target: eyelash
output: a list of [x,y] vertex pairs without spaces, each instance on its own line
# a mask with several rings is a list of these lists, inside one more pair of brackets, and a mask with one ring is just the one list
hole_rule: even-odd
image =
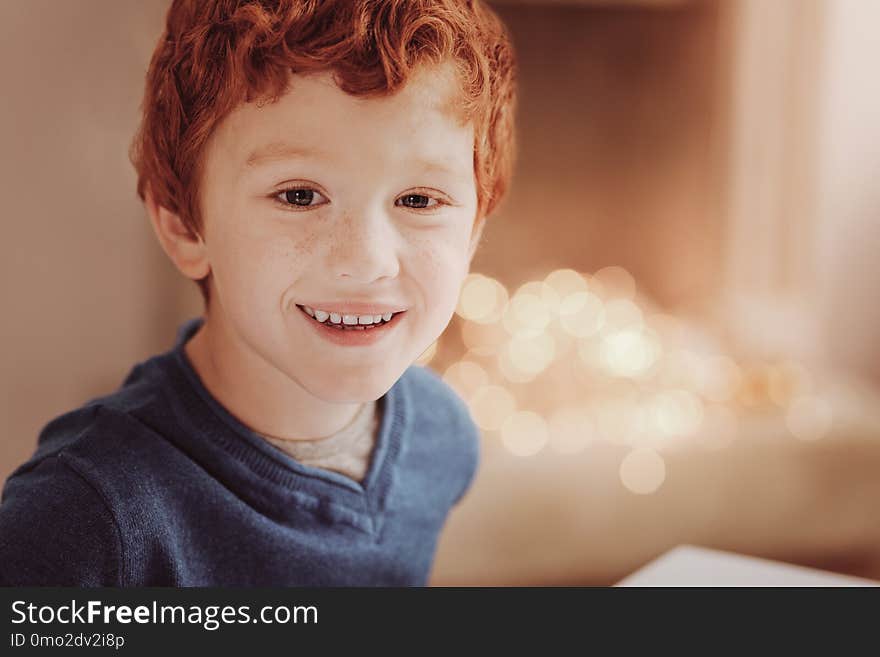
[[[282,201],[279,197],[285,193],[304,190],[311,191],[324,196],[321,192],[311,187],[305,186],[294,186],[281,189],[273,193],[272,197],[280,206],[287,210],[298,212],[304,211],[326,204],[322,203],[317,205],[300,206]],[[400,206],[423,213],[431,213],[450,203],[438,197],[419,191],[403,194],[400,198],[411,196],[425,197],[431,200],[436,201],[435,205],[422,208],[406,206]],[[394,205],[398,206],[396,200]]]

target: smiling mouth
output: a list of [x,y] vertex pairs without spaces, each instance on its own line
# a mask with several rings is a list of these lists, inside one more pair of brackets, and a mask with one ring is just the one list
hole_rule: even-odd
[[395,322],[398,316],[407,311],[394,312],[389,320],[381,319],[380,321],[369,324],[345,324],[341,322],[333,322],[330,318],[320,321],[306,311],[303,306],[299,304],[295,304],[306,317],[315,323],[331,328],[342,331],[368,331]]

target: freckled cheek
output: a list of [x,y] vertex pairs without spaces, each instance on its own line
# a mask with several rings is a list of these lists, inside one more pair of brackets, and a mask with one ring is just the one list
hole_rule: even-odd
[[309,265],[310,258],[308,246],[287,238],[255,239],[239,234],[237,240],[230,240],[216,258],[216,272],[221,283],[234,296],[238,305],[276,307],[280,299],[296,282]]
[[416,277],[425,297],[424,301],[432,315],[436,313],[438,319],[447,320],[457,303],[459,290],[465,271],[466,257],[462,256],[457,249],[449,245],[430,244],[424,244],[416,252],[412,261],[417,273]]

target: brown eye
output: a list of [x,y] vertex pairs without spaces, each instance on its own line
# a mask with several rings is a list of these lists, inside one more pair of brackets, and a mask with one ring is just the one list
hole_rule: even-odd
[[280,191],[274,194],[276,201],[287,209],[298,208],[315,208],[330,202],[321,193],[311,188],[301,187],[299,188],[292,188]]
[[[434,207],[437,203],[436,199],[433,199],[425,195],[417,194],[407,194],[399,199],[401,205],[412,208],[419,209]],[[431,201],[435,201],[432,205],[428,205]]]
[[285,199],[289,204],[301,206],[307,206],[311,205],[315,195],[314,191],[309,189],[295,189],[283,192]]

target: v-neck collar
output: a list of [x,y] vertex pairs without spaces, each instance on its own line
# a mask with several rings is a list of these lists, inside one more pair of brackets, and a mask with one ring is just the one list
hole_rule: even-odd
[[394,467],[403,446],[403,439],[407,432],[410,414],[405,373],[384,396],[384,407],[368,471],[361,483],[341,473],[302,464],[275,447],[236,418],[207,390],[185,352],[184,346],[204,322],[202,316],[184,322],[178,330],[175,346],[168,355],[168,360],[182,377],[190,391],[195,393],[200,403],[185,405],[185,414],[199,416],[192,418],[194,427],[203,428],[219,424],[218,430],[207,431],[213,445],[221,449],[251,470],[253,474],[296,492],[315,497],[321,502],[343,506],[369,522],[356,524],[373,532],[381,528],[382,516],[393,480]]

